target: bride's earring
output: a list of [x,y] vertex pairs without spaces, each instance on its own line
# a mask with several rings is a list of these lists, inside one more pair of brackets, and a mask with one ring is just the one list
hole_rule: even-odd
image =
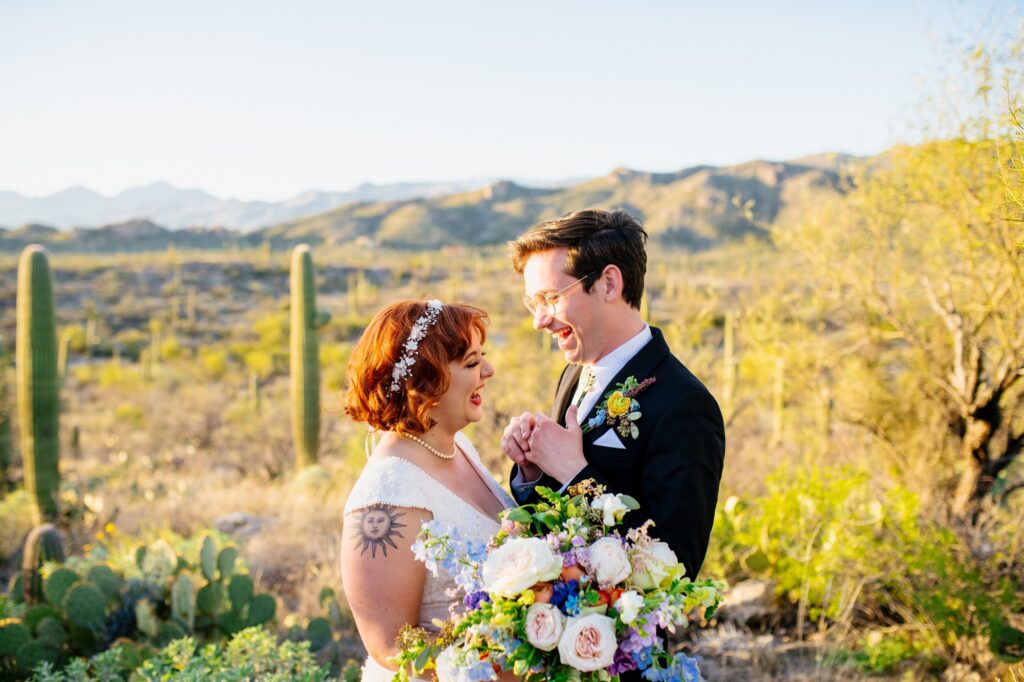
[[367,460],[369,460],[373,451],[376,447],[377,443],[376,430],[373,426],[369,426],[364,441],[364,452]]

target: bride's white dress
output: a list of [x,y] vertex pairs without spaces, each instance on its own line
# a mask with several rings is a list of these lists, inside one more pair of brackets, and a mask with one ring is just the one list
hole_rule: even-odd
[[[348,497],[344,511],[346,515],[355,510],[381,503],[396,506],[424,509],[432,513],[433,519],[448,527],[457,528],[462,536],[480,542],[486,542],[500,529],[496,518],[482,513],[446,486],[409,461],[398,457],[388,457],[369,461]],[[420,626],[433,630],[432,619],[447,619],[452,600],[445,592],[454,585],[453,579],[441,570],[436,578],[428,570],[420,607]],[[459,431],[455,440],[496,498],[507,508],[515,505],[513,499],[501,488],[482,464],[474,447],[467,437]],[[363,682],[389,682],[395,674],[367,656],[362,673]]]

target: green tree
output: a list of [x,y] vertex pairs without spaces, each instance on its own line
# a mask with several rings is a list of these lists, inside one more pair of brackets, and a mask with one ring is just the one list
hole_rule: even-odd
[[[950,486],[952,511],[961,518],[973,518],[997,479],[1024,452],[1024,423],[1021,403],[1024,392],[1024,271],[1022,255],[1024,205],[1020,198],[1020,138],[1013,139],[1006,110],[990,114],[989,85],[1000,62],[986,49],[972,55],[977,101],[953,137],[893,149],[844,201],[778,238],[806,255],[820,278],[839,285],[851,334],[860,337],[860,347],[876,357],[876,368],[887,375],[886,387],[910,405],[920,423],[939,424],[931,446]],[[868,419],[870,429],[898,448],[908,446],[886,412],[878,412]],[[1008,68],[1002,72],[1009,92],[1018,92],[1020,73]],[[1014,149],[1013,173],[1006,173],[1006,149]]]

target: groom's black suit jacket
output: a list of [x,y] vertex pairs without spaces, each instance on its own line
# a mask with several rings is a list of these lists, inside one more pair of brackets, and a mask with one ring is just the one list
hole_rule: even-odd
[[[657,380],[636,396],[642,415],[635,423],[639,431],[637,439],[618,437],[626,449],[595,445],[595,441],[612,428],[606,424],[583,434],[584,456],[588,463],[571,483],[591,478],[611,492],[627,494],[639,501],[640,509],[626,514],[623,524],[629,528],[640,526],[648,519],[656,521],[650,535],[668,543],[685,567],[687,576],[695,580],[705,556],[713,523],[724,459],[725,445],[724,424],[718,404],[706,388],[670,351],[660,330],[651,326],[653,338],[631,359],[603,390],[602,397],[631,375],[639,382],[652,377]],[[566,413],[583,368],[578,365],[568,365],[563,372],[558,385],[551,417],[564,426]],[[545,474],[539,483],[558,491],[562,484]],[[536,492],[531,492],[520,504],[537,502]],[[588,419],[596,415],[596,405],[588,415]],[[513,466],[512,477],[518,472]]]

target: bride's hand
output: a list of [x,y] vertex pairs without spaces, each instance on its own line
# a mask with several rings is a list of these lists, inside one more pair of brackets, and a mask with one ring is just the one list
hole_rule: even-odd
[[529,440],[537,423],[536,416],[528,411],[510,420],[509,425],[505,428],[501,442],[501,449],[511,460],[519,466],[524,480],[530,482],[537,480],[542,474],[541,468],[528,460],[527,455],[530,449]]

